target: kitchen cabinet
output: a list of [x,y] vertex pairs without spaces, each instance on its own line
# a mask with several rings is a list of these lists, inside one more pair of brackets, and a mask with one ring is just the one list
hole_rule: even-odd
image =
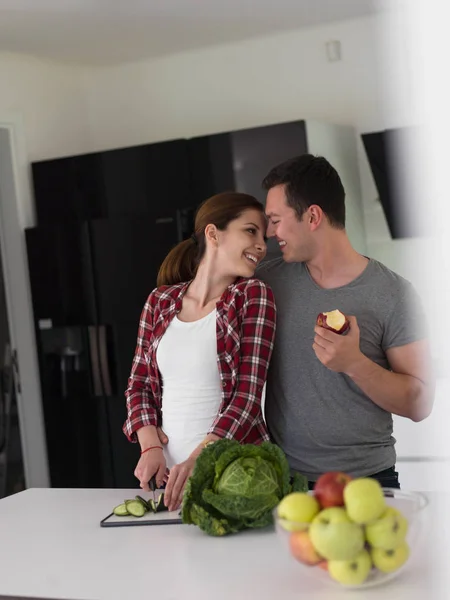
[[83,222],[94,219],[139,215],[166,216],[169,211],[173,215],[178,208],[188,207],[190,202],[187,140],[175,140],[126,148],[122,148],[76,156],[39,161],[32,163],[32,173],[37,219],[39,225]]

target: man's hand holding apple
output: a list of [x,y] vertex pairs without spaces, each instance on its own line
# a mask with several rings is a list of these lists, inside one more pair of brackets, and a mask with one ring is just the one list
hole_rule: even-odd
[[335,372],[350,374],[365,357],[360,350],[360,331],[355,316],[348,316],[349,325],[344,335],[331,330],[322,326],[316,325],[314,329],[315,333],[313,348],[316,355],[323,365]]

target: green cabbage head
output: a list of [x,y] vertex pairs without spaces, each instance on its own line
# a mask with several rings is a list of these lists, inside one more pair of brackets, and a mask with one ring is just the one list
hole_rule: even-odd
[[279,447],[266,441],[260,445],[241,445],[233,440],[222,439],[205,448],[198,458],[192,475],[186,485],[183,498],[182,517],[184,523],[196,525],[210,535],[220,536],[250,528],[258,528],[268,526],[273,522],[272,511],[284,496],[293,491],[307,491],[307,479],[297,474],[292,482],[286,457]]

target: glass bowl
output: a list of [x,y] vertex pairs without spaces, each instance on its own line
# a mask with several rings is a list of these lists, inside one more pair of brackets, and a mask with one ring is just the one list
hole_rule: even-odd
[[[291,537],[297,531],[308,531],[311,524],[289,521],[278,516],[278,506],[273,511],[275,527],[289,560],[295,561],[304,575],[313,577],[324,582],[338,587],[352,589],[363,589],[382,584],[395,578],[406,569],[417,548],[423,528],[423,516],[429,501],[424,494],[417,492],[412,492],[389,488],[383,488],[386,504],[395,508],[400,511],[408,521],[408,530],[406,536],[406,541],[409,547],[409,557],[401,567],[393,572],[385,573],[373,567],[363,583],[352,585],[339,583],[330,576],[325,561],[321,563],[311,566],[294,557],[291,548]],[[313,492],[308,492],[313,496]]]

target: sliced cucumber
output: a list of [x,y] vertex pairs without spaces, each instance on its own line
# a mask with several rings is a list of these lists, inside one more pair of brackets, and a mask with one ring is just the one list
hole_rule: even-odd
[[152,509],[148,502],[143,498],[140,496],[138,495],[134,498],[138,501],[141,502],[144,507],[146,511],[151,511]]
[[117,506],[113,509],[113,513],[118,516],[127,516],[142,517],[148,511],[156,513],[166,511],[169,509],[164,505],[164,493],[161,493],[156,501],[150,499],[147,501],[142,497],[138,495],[133,499],[126,499],[123,504]]
[[145,515],[146,510],[141,502],[137,500],[131,500],[126,503],[126,505],[127,511],[133,516],[137,517],[141,517]]
[[164,493],[161,493],[161,494],[155,503],[155,507],[154,511],[157,512],[161,512],[166,511],[169,509],[168,508],[164,503]]
[[113,513],[118,516],[126,516],[130,514],[125,503],[122,504],[117,506],[113,509]]

